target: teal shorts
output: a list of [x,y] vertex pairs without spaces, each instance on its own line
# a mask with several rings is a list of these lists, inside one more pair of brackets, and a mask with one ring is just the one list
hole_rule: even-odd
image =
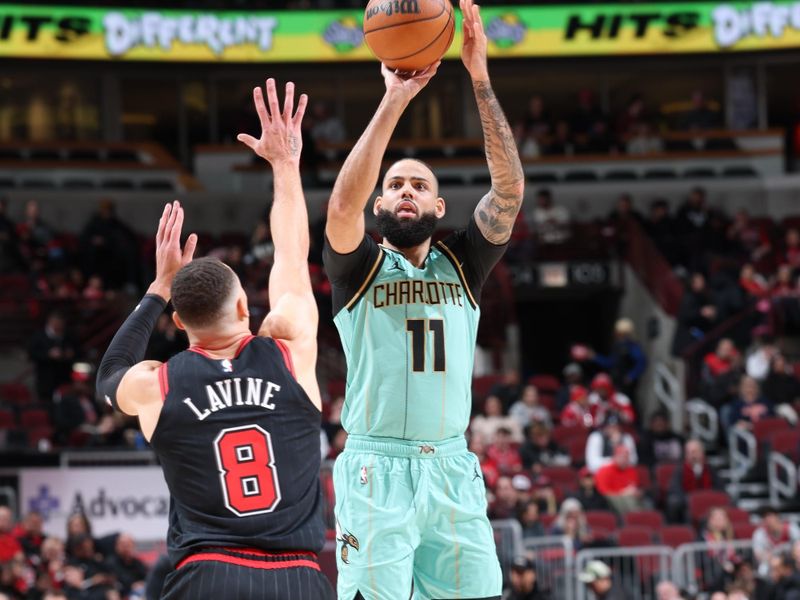
[[499,598],[502,591],[502,577],[487,509],[485,489],[477,457],[468,451],[464,437],[435,442],[402,441],[351,435],[334,467],[334,482],[336,498],[338,589],[338,600],[354,600],[358,591],[367,600],[406,600],[411,594],[413,581],[414,600],[448,599]]

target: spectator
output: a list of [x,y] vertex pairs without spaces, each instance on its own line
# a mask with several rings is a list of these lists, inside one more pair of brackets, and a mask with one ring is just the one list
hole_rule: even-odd
[[[616,321],[614,328],[614,342],[609,355],[601,355],[590,349],[589,359],[594,361],[602,369],[610,374],[614,384],[621,390],[622,394],[617,398],[612,397],[611,405],[615,407],[615,402],[619,401],[620,405],[615,408],[624,415],[634,412],[630,401],[635,400],[637,387],[641,378],[644,374],[647,366],[647,359],[641,345],[635,338],[635,330],[633,322],[627,318],[621,318]],[[626,422],[632,422],[634,414],[630,414],[631,419]],[[625,399],[632,399],[626,404]],[[595,382],[591,384],[594,389]]]
[[605,563],[598,560],[590,560],[583,571],[578,576],[579,580],[588,586],[590,600],[627,600],[629,597],[622,587],[613,583],[612,578],[612,569]]
[[592,432],[588,437],[585,452],[585,459],[586,465],[592,473],[596,473],[603,467],[614,462],[615,449],[621,445],[628,449],[628,459],[632,465],[637,464],[638,458],[635,441],[631,435],[622,431],[620,419],[617,413],[612,412],[606,418],[600,428]]
[[512,404],[519,399],[523,392],[524,387],[518,370],[512,368],[504,371],[501,380],[493,385],[490,390],[489,395],[497,396],[501,401],[503,410],[507,410]]
[[579,501],[585,510],[611,510],[611,507],[606,498],[596,490],[594,476],[588,467],[583,466],[578,473],[578,491],[572,496]]
[[165,362],[173,356],[188,348],[188,341],[184,332],[178,329],[169,314],[165,313],[159,317],[154,330],[151,336],[146,354],[147,360],[154,360]]
[[791,557],[778,554],[770,557],[770,593],[769,600],[800,600],[800,582],[794,570],[794,564]]
[[519,453],[515,445],[512,444],[512,433],[507,427],[499,427],[496,431],[494,439],[494,443],[490,444],[487,450],[487,457],[493,461],[497,466],[501,474],[508,475],[519,472],[522,468],[522,464]]
[[52,399],[53,393],[58,386],[70,380],[71,366],[77,354],[77,348],[71,337],[66,330],[66,322],[64,316],[57,312],[52,312],[47,318],[44,328],[33,335],[29,345],[29,356],[34,363],[37,394],[40,401],[49,403]]
[[526,429],[527,438],[521,447],[519,452],[523,467],[528,470],[535,464],[541,464],[547,466],[565,466],[570,464],[570,455],[552,439],[551,430],[545,425],[541,423],[534,423]]
[[570,401],[570,392],[573,386],[583,386],[583,371],[581,365],[575,362],[566,365],[562,371],[563,379],[563,383],[556,393],[556,406],[559,411],[563,410]]
[[81,573],[81,586],[86,592],[84,599],[89,600],[108,600],[107,594],[115,591],[115,578],[112,570],[108,564],[102,560],[102,556],[96,552],[94,540],[87,534],[77,534],[70,539],[68,553],[70,555],[69,566],[77,568]]
[[487,443],[491,445],[495,440],[495,436],[498,429],[503,428],[507,429],[511,435],[511,440],[515,443],[520,443],[522,440],[522,430],[516,420],[508,416],[503,414],[503,406],[501,401],[496,395],[488,395],[484,403],[484,412],[474,417],[471,422],[470,428],[472,432],[483,436]]
[[603,236],[611,239],[616,242],[618,252],[621,257],[626,255],[632,232],[631,229],[639,226],[643,226],[645,220],[640,213],[634,208],[632,198],[629,193],[624,193],[619,196],[614,209],[610,212],[607,218],[602,231]]
[[340,118],[333,114],[329,106],[326,102],[318,101],[313,106],[311,112],[311,127],[310,132],[311,136],[318,147],[331,144],[339,144],[345,141],[346,137],[346,132],[344,124]]
[[518,514],[518,519],[522,527],[523,538],[530,538],[543,536],[546,534],[545,529],[540,519],[538,501],[531,499],[521,505]]
[[666,503],[666,514],[669,521],[676,523],[688,521],[686,512],[687,506],[686,498],[694,491],[703,490],[721,489],[721,483],[716,473],[706,462],[704,445],[698,440],[692,439],[685,443],[683,464],[674,471],[668,487]]
[[707,589],[723,589],[726,583],[732,579],[735,566],[741,559],[736,553],[732,544],[734,538],[732,525],[724,508],[716,507],[709,511],[707,520],[701,535],[701,540],[711,545],[707,552],[709,559],[704,561],[703,577]]
[[503,519],[514,518],[517,512],[519,497],[519,493],[512,484],[512,478],[507,476],[500,476],[497,481],[496,487],[494,493],[494,499],[489,505],[489,514],[491,519]]
[[700,90],[695,90],[692,94],[689,109],[686,111],[681,120],[681,128],[685,130],[705,130],[712,129],[720,124],[718,116],[719,108],[717,103],[706,99],[704,93]]
[[596,123],[601,122],[605,122],[605,116],[596,99],[596,96],[592,90],[586,89],[582,89],[578,91],[577,100],[577,107],[570,117],[569,122],[569,126],[579,145],[586,145],[589,137]]
[[679,233],[691,244],[698,245],[703,248],[703,242],[702,235],[708,232],[710,222],[711,212],[707,204],[707,195],[705,189],[698,186],[691,190],[687,199],[679,208],[676,214],[675,223]]
[[530,477],[522,475],[531,482],[531,490],[530,497],[538,502],[540,510],[550,515],[555,515],[557,510],[558,504],[552,480],[548,476],[544,474],[543,468],[541,464],[537,463],[532,466],[530,473]]
[[523,388],[522,397],[518,401],[513,404],[509,410],[509,415],[512,419],[516,420],[521,430],[523,430],[533,423],[541,423],[549,427],[553,424],[549,410],[539,403],[539,397],[537,388],[533,385],[528,384]]
[[537,575],[535,564],[532,560],[524,556],[518,556],[512,562],[510,574],[510,587],[506,589],[503,595],[503,600],[550,600],[551,596],[547,591],[541,589]]
[[570,395],[570,402],[563,409],[560,416],[560,423],[564,426],[581,426],[588,430],[590,430],[602,423],[603,417],[603,413],[600,406],[596,404],[590,404],[588,390],[582,386],[576,385],[571,388]]
[[758,566],[757,570],[759,575],[768,576],[770,559],[779,553],[782,547],[800,541],[800,529],[795,522],[783,519],[776,509],[767,506],[761,513],[762,519],[760,525],[754,532],[752,537],[754,558]]
[[159,600],[167,577],[174,569],[168,555],[164,554],[158,558],[148,574],[146,581],[144,600]]
[[735,396],[742,370],[743,362],[742,356],[731,340],[723,337],[717,344],[715,352],[707,354],[704,358],[701,376],[703,397],[712,405],[719,408]]
[[665,200],[660,198],[653,201],[650,205],[648,216],[643,225],[646,232],[652,240],[657,249],[662,253],[667,262],[674,266],[680,261],[681,255],[680,245],[676,235],[674,224],[674,220],[669,213],[669,203]]
[[122,595],[126,597],[134,593],[140,596],[143,591],[147,574],[147,569],[143,562],[137,558],[135,542],[130,535],[122,533],[117,536],[114,553],[109,559],[109,566],[117,581]]
[[751,598],[754,600],[769,598],[769,585],[765,580],[756,576],[752,564],[747,561],[742,561],[734,564],[733,580],[728,587],[729,592],[736,593],[739,589],[744,596],[744,600]]
[[488,457],[486,450],[486,445],[485,440],[482,435],[473,432],[470,439],[469,450],[477,457],[481,471],[485,486],[491,489],[495,489],[500,475],[499,468],[492,459]]
[[592,540],[591,534],[583,507],[579,501],[574,498],[567,498],[562,503],[557,517],[554,522],[551,535],[561,535],[571,538],[572,546],[576,552]]
[[771,360],[774,355],[778,353],[778,349],[771,335],[768,334],[764,325],[753,329],[753,343],[747,352],[747,356],[745,362],[745,370],[747,374],[760,382],[764,380],[769,372]]
[[707,286],[705,277],[702,273],[696,272],[691,275],[689,289],[685,291],[679,307],[675,337],[673,343],[673,354],[677,356],[695,341],[699,340],[719,323],[719,311]]
[[17,225],[17,233],[24,259],[29,263],[37,258],[47,260],[51,257],[48,248],[54,236],[54,232],[46,222],[41,218],[39,206],[37,200],[29,200],[25,207],[24,220]]
[[564,120],[558,120],[555,125],[554,132],[546,149],[545,154],[550,155],[570,156],[575,154],[576,149],[573,140],[573,136],[568,122]]
[[26,514],[21,523],[16,526],[12,533],[19,543],[25,555],[30,562],[34,557],[37,561],[41,551],[41,547],[44,540],[43,527],[43,519],[41,513],[31,510]]
[[727,427],[739,426],[737,427],[751,428],[753,424],[763,419],[775,415],[771,401],[761,395],[758,382],[751,377],[745,375],[740,379],[739,396],[732,404],[724,406],[720,409],[720,420]]
[[676,585],[670,581],[666,580],[663,580],[656,585],[656,600],[682,600],[682,597]]
[[541,96],[535,94],[529,101],[525,116],[515,125],[514,132],[521,156],[529,158],[539,157],[548,146],[551,132],[551,120],[545,108],[544,102]]
[[[71,377],[71,382],[60,386],[53,394],[52,414],[55,431],[55,440],[58,444],[65,445],[81,446],[88,441],[88,427],[98,425],[99,411],[95,401],[95,392],[93,384],[93,367],[87,363],[75,363],[72,368]],[[79,433],[80,429],[84,430],[85,436]]]
[[797,332],[800,328],[800,300],[798,290],[791,267],[787,264],[781,264],[778,269],[770,290],[770,296],[772,304],[772,318],[776,330],[787,334]]
[[768,374],[762,385],[763,395],[777,405],[787,405],[793,408],[795,414],[800,404],[800,382],[794,372],[792,366],[788,364],[784,355],[777,351],[771,358]]
[[568,240],[571,235],[570,227],[571,219],[569,212],[564,206],[555,205],[549,189],[543,188],[538,191],[532,219],[539,243],[546,245],[555,244],[561,244]]
[[598,491],[606,498],[614,509],[621,514],[645,508],[643,490],[641,489],[638,472],[631,461],[631,453],[626,445],[620,444],[614,448],[613,461],[600,468],[595,475],[595,479]]
[[626,107],[617,120],[616,127],[616,133],[620,140],[625,143],[635,136],[640,129],[642,125],[648,125],[645,105],[643,96],[640,94],[634,94],[627,103]]
[[128,288],[134,291],[138,281],[138,245],[135,235],[129,227],[117,217],[114,203],[107,199],[100,201],[97,212],[90,218],[81,235],[81,252],[85,275],[98,274],[110,289]]
[[729,226],[726,234],[734,252],[740,259],[748,262],[757,263],[767,256],[772,250],[769,231],[764,227],[753,221],[746,209],[741,209],[735,214],[733,222]]
[[664,144],[662,139],[654,133],[652,127],[649,123],[644,122],[636,125],[627,141],[626,148],[627,154],[632,155],[646,155],[660,153],[664,151]]
[[5,506],[0,506],[0,563],[7,562],[24,555],[23,548],[18,540],[12,533],[14,526],[13,514],[9,508]]
[[788,264],[791,268],[793,270],[800,268],[800,231],[795,228],[789,228],[784,235],[784,246],[781,257],[780,264]]
[[629,425],[634,423],[636,419],[636,414],[630,398],[626,394],[616,391],[614,384],[610,376],[605,373],[598,373],[593,379],[591,383],[592,392],[589,398],[590,404],[600,406],[599,411],[605,415],[612,412],[617,414],[622,423]]
[[764,298],[769,295],[769,285],[766,279],[758,273],[752,263],[749,262],[742,265],[740,270],[739,281],[740,286],[751,300],[756,300]]
[[639,448],[640,460],[642,464],[651,465],[662,463],[678,463],[681,459],[684,442],[683,438],[671,429],[668,414],[663,410],[658,410],[651,415],[649,428],[645,430],[641,438]]

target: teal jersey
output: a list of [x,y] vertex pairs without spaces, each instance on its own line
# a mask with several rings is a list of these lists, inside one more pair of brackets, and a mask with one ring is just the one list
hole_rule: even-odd
[[334,318],[347,360],[347,384],[341,424],[349,434],[408,440],[435,441],[463,435],[468,425],[472,405],[471,386],[474,351],[480,313],[478,303],[480,288],[506,247],[490,244],[471,220],[468,228],[454,233],[432,246],[423,266],[416,268],[402,253],[378,245],[367,235],[357,250],[347,255],[336,254],[327,244],[324,253],[325,266],[333,286]]

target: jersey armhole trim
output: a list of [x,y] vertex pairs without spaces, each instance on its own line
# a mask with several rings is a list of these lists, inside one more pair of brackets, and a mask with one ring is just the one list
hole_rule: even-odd
[[159,388],[160,387],[162,403],[166,400],[167,395],[169,391],[168,376],[168,363],[164,362],[158,369]]
[[345,306],[346,310],[351,311],[356,303],[362,298],[368,288],[374,280],[385,257],[384,251],[379,246],[379,252],[373,265],[364,281],[356,293]]
[[462,285],[465,291],[469,302],[473,309],[477,309],[477,303],[467,282],[465,275],[459,262],[449,247],[440,240],[437,245],[444,253],[455,269],[458,275]]
[[282,355],[287,368],[293,377],[297,378],[296,377],[295,371],[292,358],[290,349],[288,347],[283,341],[273,338],[274,341],[281,352]]

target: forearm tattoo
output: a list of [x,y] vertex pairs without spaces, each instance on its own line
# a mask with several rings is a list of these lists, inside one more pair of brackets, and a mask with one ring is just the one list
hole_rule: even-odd
[[492,187],[479,203],[475,213],[482,232],[489,241],[497,244],[504,243],[508,240],[523,199],[524,174],[513,133],[489,82],[474,82],[474,88],[484,135],[485,152],[491,177]]

